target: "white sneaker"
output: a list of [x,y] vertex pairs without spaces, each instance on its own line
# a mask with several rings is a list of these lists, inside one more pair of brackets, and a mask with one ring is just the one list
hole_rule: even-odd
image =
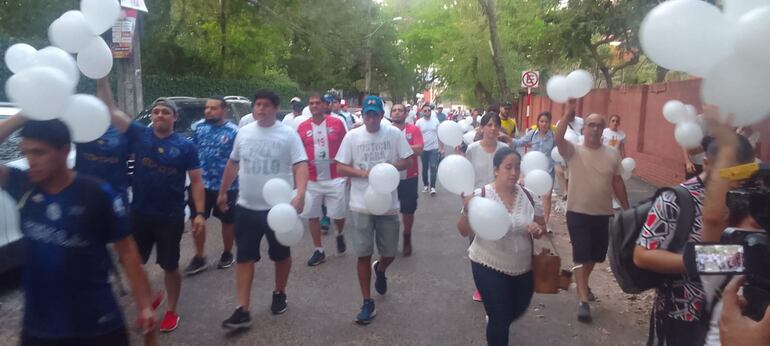
[[428,193],[430,189],[429,188],[428,186],[425,186],[422,191],[424,193]]
[[431,188],[430,191],[431,196],[435,196],[437,192],[435,188]]

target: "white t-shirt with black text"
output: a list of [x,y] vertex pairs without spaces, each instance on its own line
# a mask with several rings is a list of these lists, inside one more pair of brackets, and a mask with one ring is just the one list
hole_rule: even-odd
[[[413,152],[404,135],[399,129],[393,126],[381,126],[378,132],[371,133],[363,126],[352,130],[344,137],[336,157],[336,161],[359,169],[368,171],[377,164],[382,163],[394,164],[398,161],[412,156]],[[351,177],[350,209],[357,212],[368,213],[364,198],[365,192],[369,184],[367,178]],[[396,189],[392,193],[392,202],[391,207],[387,214],[397,214],[399,205]]]
[[257,122],[253,122],[240,129],[236,137],[230,159],[239,163],[240,168],[238,174],[240,190],[237,205],[253,210],[269,210],[270,206],[263,198],[262,190],[265,183],[272,178],[280,178],[285,180],[292,186],[291,176],[293,165],[307,160],[306,153],[298,133],[291,128],[277,121],[272,127],[260,127]]

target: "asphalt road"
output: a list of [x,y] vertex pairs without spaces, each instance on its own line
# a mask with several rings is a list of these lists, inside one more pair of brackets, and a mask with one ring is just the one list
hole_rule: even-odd
[[[289,308],[285,315],[273,316],[269,311],[274,272],[272,262],[264,261],[257,264],[252,295],[253,328],[239,333],[229,333],[221,327],[221,322],[230,315],[236,305],[234,268],[224,270],[210,269],[196,276],[184,279],[178,311],[181,316],[180,326],[175,332],[161,335],[159,340],[162,345],[298,345],[321,344],[350,345],[485,345],[485,314],[482,304],[470,300],[474,288],[467,253],[468,240],[459,235],[455,226],[460,205],[459,198],[440,189],[437,198],[421,193],[413,238],[414,252],[411,257],[398,257],[387,273],[389,286],[388,295],[374,297],[379,314],[370,326],[360,326],[353,323],[362,301],[356,278],[354,256],[348,255],[331,257],[322,265],[310,268],[306,264],[313,247],[308,233],[299,246],[292,248],[294,263],[287,289]],[[535,294],[528,312],[511,326],[511,345],[626,345],[645,344],[647,327],[647,309],[633,306],[612,280],[606,265],[598,265],[591,284],[600,301],[592,305],[593,323],[583,324],[576,321],[577,303],[573,289],[551,295]],[[17,345],[23,302],[15,278],[2,277],[0,288],[0,345]],[[554,239],[561,253],[564,269],[572,266],[564,217],[557,212],[553,218]],[[218,221],[212,218],[209,222],[207,249],[211,263],[217,260],[222,248]],[[183,237],[181,266],[185,267],[193,254],[192,235],[188,232]],[[648,186],[632,180],[628,186],[635,200],[651,193]],[[154,264],[146,267],[153,287],[162,287],[162,271]],[[134,313],[130,296],[122,299],[127,321],[132,321]],[[331,235],[323,238],[327,253],[334,253],[334,239]],[[133,332],[133,344],[141,344],[138,334]]]

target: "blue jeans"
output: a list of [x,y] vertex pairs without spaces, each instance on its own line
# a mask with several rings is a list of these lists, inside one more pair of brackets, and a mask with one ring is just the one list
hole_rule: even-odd
[[531,271],[517,276],[512,276],[471,261],[474,280],[476,286],[482,298],[486,313],[489,318],[486,331],[487,342],[489,346],[508,345],[510,325],[525,313],[531,301],[534,292],[533,281],[533,275]]
[[424,186],[432,188],[435,188],[436,184],[438,166],[440,158],[440,154],[438,150],[429,150],[421,152],[422,172],[422,177]]

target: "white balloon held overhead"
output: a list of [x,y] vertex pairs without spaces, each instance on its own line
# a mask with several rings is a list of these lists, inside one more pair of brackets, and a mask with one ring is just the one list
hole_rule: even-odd
[[285,246],[290,247],[297,245],[302,239],[305,233],[304,226],[302,222],[297,222],[294,228],[288,232],[275,232],[276,240],[280,243]]
[[696,123],[692,122],[684,122],[677,125],[675,129],[675,139],[683,148],[687,149],[691,149],[700,146],[704,135],[702,128]]
[[463,131],[460,125],[453,121],[444,121],[439,125],[438,130],[438,136],[440,141],[445,144],[454,147],[459,146],[463,141]]
[[524,183],[526,187],[534,193],[540,196],[548,194],[550,192],[553,185],[553,180],[548,172],[544,170],[536,169],[526,174],[524,178]]
[[111,120],[108,107],[105,103],[98,98],[92,95],[82,94],[77,94],[70,97],[69,103],[62,114],[61,119],[68,127],[71,133],[73,142],[78,143],[85,143],[93,141],[99,138],[108,130]]
[[683,119],[686,112],[685,105],[681,101],[677,100],[668,100],[664,105],[662,111],[665,119],[670,123],[675,124],[679,123]]
[[120,16],[121,12],[120,4],[115,0],[81,0],[80,8],[85,18],[87,23],[91,29],[93,34],[99,35],[110,29]]
[[568,101],[570,95],[569,93],[568,82],[566,77],[561,75],[555,75],[548,80],[546,87],[547,94],[550,99],[554,102],[559,103],[564,103]]
[[396,190],[400,181],[400,175],[397,169],[392,165],[388,163],[381,163],[376,165],[370,170],[368,178],[369,184],[377,193],[384,194],[390,193]]
[[765,73],[752,67],[736,56],[731,56],[715,66],[704,78],[701,88],[701,97],[704,103],[718,106],[722,115],[734,114],[732,126],[746,126],[760,122],[770,114],[770,73]]
[[270,206],[275,206],[284,203],[290,203],[293,197],[292,188],[286,180],[279,178],[272,178],[266,182],[262,189],[263,197]]
[[546,170],[549,168],[550,162],[549,158],[543,153],[538,151],[530,151],[522,157],[521,168],[521,172],[525,175],[534,170]]
[[389,211],[391,207],[392,203],[392,194],[388,193],[384,194],[376,192],[371,185],[366,189],[364,196],[364,200],[367,210],[371,213],[375,215],[382,215]]
[[735,31],[735,48],[737,56],[750,63],[752,67],[765,73],[770,74],[770,66],[768,63],[768,57],[770,57],[770,1],[767,1],[768,5],[764,7],[754,9],[743,15],[738,22]]
[[283,203],[274,206],[268,211],[267,220],[268,225],[276,234],[281,233],[290,232],[299,222],[297,213],[294,207],[287,203]]
[[65,50],[71,53],[77,53],[84,49],[95,35],[88,24],[82,12],[73,10],[66,12],[61,16],[52,22],[48,30],[48,35],[49,39],[52,44]]
[[33,58],[33,66],[46,66],[55,68],[67,75],[73,87],[77,86],[80,78],[80,73],[75,60],[72,55],[57,47],[50,46],[37,51]]
[[50,67],[43,66],[28,68],[8,79],[6,83],[6,95],[22,109],[25,116],[33,120],[50,120],[58,117],[69,102],[70,96],[74,95],[74,87],[68,77],[60,70]]
[[108,75],[113,65],[113,58],[111,50],[104,40],[100,37],[94,37],[82,51],[77,55],[77,65],[83,74],[92,79],[99,79]]
[[572,72],[566,77],[567,81],[567,86],[569,97],[574,98],[581,98],[585,96],[589,93],[593,86],[593,76],[587,71],[579,69]]
[[18,43],[11,46],[6,50],[4,58],[6,65],[11,72],[17,73],[30,66],[31,66],[32,60],[37,50],[29,44],[23,43]]
[[478,197],[474,197],[470,202],[468,206],[468,217],[471,228],[475,234],[483,239],[492,241],[501,239],[509,230],[511,226],[511,218],[506,209],[503,205],[495,201],[486,198]]
[[473,166],[468,159],[460,155],[453,154],[446,157],[440,162],[437,172],[437,177],[442,186],[452,193],[459,195],[462,193],[469,195],[474,192],[475,173]]

